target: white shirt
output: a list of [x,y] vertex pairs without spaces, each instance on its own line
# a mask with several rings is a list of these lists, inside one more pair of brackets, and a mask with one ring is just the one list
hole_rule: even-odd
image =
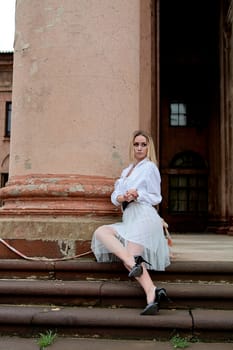
[[159,171],[156,165],[151,161],[147,158],[145,158],[136,165],[129,176],[127,176],[132,168],[134,164],[131,164],[126,168],[122,171],[120,178],[116,181],[114,191],[111,196],[111,200],[114,205],[119,206],[120,204],[117,200],[118,195],[124,195],[127,190],[132,189],[136,189],[138,194],[137,202],[150,204],[154,206],[160,203],[162,199],[161,192],[161,179]]

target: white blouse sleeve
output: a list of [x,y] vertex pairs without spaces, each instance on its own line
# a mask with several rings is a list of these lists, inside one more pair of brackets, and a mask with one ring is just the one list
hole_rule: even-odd
[[116,181],[114,186],[114,190],[111,195],[111,199],[112,203],[116,206],[120,206],[122,204],[117,201],[117,197],[124,194],[127,190],[132,189],[136,189],[138,194],[137,201],[147,203],[154,206],[160,203],[162,199],[161,194],[161,190],[160,186],[161,180],[159,171],[156,165],[150,161],[145,161],[133,170],[132,174],[128,178],[127,175],[132,165],[122,171],[121,177]]
[[120,189],[121,188],[120,184],[121,180],[119,179],[115,182],[114,189],[114,190],[111,195],[111,201],[115,206],[119,206],[120,204],[117,200],[117,198],[120,194],[121,196],[121,192]]
[[119,206],[122,204],[117,201],[117,197],[120,195],[123,195],[125,193],[125,189],[123,185],[123,183],[124,179],[130,168],[130,166],[128,167],[122,171],[120,178],[115,182],[114,186],[114,190],[111,195],[111,201],[115,206]]
[[144,202],[148,203],[152,205],[156,205],[160,203],[162,199],[161,192],[161,179],[159,171],[157,167],[152,163],[151,163],[149,168],[146,169],[145,182],[145,186],[141,186],[138,190],[138,196],[137,201],[140,202]]

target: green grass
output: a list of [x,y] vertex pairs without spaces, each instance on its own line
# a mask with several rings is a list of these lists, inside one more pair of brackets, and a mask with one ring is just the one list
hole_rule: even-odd
[[53,331],[49,330],[45,333],[39,333],[40,337],[37,341],[38,346],[39,344],[40,350],[43,350],[50,345],[53,344],[57,336],[57,334],[52,332]]
[[174,336],[170,339],[171,343],[175,349],[182,349],[186,348],[190,345],[188,340],[185,338],[181,337],[178,335]]

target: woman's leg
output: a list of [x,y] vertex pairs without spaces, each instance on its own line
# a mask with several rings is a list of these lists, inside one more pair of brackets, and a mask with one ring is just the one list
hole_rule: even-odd
[[94,233],[96,238],[112,253],[122,260],[126,268],[130,270],[135,264],[135,262],[134,257],[126,247],[124,247],[117,237],[117,234],[115,230],[110,226],[104,225],[105,226],[100,226]]
[[[130,271],[135,264],[134,256],[141,255],[143,251],[143,247],[140,245],[129,241],[127,247],[124,247],[123,245],[116,236],[117,234],[115,230],[110,226],[101,226],[95,231],[95,235],[98,240],[103,243],[103,244],[111,253],[115,254],[118,258],[122,260],[126,268]],[[142,263],[143,269],[143,274],[135,279],[137,280],[144,290],[147,298],[147,303],[153,302],[155,297],[155,286],[146,268]]]
[[[155,291],[156,287],[153,282],[151,278],[149,273],[144,265],[142,263],[143,271],[143,272],[141,276],[136,278],[136,279],[141,286],[144,290],[146,295],[147,301],[148,304],[152,302],[154,302],[155,296]],[[143,247],[138,244],[132,242],[128,242],[127,249],[130,255],[133,256],[142,255],[143,249]]]

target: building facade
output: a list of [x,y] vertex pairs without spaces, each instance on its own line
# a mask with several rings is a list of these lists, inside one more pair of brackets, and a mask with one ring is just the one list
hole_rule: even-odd
[[68,242],[73,250],[75,242],[88,242],[96,226],[116,220],[120,213],[111,204],[109,198],[115,179],[128,161],[128,143],[131,133],[139,127],[150,132],[154,138],[162,180],[163,201],[159,209],[161,216],[169,222],[171,232],[202,232],[211,231],[232,234],[233,226],[233,195],[232,176],[233,172],[232,87],[232,0],[187,1],[183,0],[91,0],[49,1],[44,0],[32,4],[28,1],[17,1],[13,76],[12,117],[9,180],[7,184],[0,192],[3,203],[0,214],[0,227],[5,237],[14,239]]
[[8,180],[9,168],[10,142],[11,121],[12,99],[12,90],[13,68],[13,52],[0,52],[0,133],[1,137],[0,154],[0,167],[1,187],[4,187]]

